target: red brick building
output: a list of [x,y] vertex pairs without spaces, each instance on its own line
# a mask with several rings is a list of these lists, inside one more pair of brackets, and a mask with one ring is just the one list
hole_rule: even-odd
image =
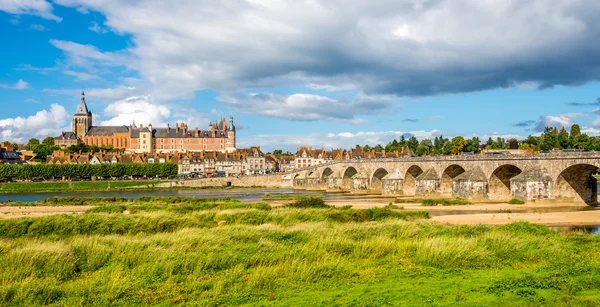
[[[72,132],[65,132],[55,139],[55,145],[65,147],[76,142],[71,139],[76,137],[78,141],[87,145],[110,146],[117,148],[122,148],[129,152],[142,153],[160,152],[159,153],[212,151],[225,152],[233,152],[236,148],[236,132],[232,116],[229,122],[224,118],[219,121],[211,122],[207,130],[191,129],[184,123],[176,123],[175,127],[154,127],[150,124],[146,126],[141,125],[117,126],[93,126],[92,112],[88,109],[85,99],[85,95],[82,91],[81,100],[72,122]],[[68,140],[64,138],[68,135]]]

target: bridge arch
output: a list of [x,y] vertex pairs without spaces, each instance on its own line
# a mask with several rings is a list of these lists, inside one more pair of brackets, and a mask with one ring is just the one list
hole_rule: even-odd
[[556,179],[554,189],[554,193],[559,199],[571,201],[582,201],[589,205],[598,206],[597,195],[597,181],[593,174],[598,171],[598,166],[587,164],[577,164],[568,167],[561,172]]
[[292,178],[293,186],[299,186],[299,184],[298,179],[302,178],[300,177],[300,173],[296,173]]
[[329,167],[328,167],[324,169],[321,176],[321,179],[327,179],[327,178],[332,176],[334,173],[334,171]]
[[359,172],[352,166],[350,166],[346,168],[342,174],[342,188],[345,189],[349,189],[352,185],[352,178]]
[[382,180],[385,176],[389,174],[389,172],[384,168],[378,168],[378,169],[374,171],[370,178],[370,184],[369,188],[372,192],[381,193],[382,193],[383,183],[382,185]]
[[416,178],[423,173],[423,172],[422,168],[416,165],[413,165],[408,168],[404,177],[403,192],[404,195],[414,196],[416,193]]
[[452,180],[459,175],[465,172],[465,169],[461,166],[456,164],[452,164],[445,169],[442,174],[440,182],[440,194],[447,196],[452,194]]
[[509,200],[511,197],[511,186],[510,179],[520,174],[523,171],[519,168],[511,164],[505,164],[498,167],[493,171],[491,176],[488,181],[488,198],[498,200]]

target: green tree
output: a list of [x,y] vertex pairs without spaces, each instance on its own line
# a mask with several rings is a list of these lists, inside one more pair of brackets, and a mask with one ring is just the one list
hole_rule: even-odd
[[279,149],[275,149],[273,152],[273,156],[274,155],[278,158],[282,156],[283,154],[283,150]]
[[467,143],[463,137],[461,136],[456,136],[458,137],[454,137],[451,141],[451,152],[453,155],[457,155],[461,153],[464,149],[467,144]]
[[559,132],[558,135],[558,143],[560,147],[560,148],[565,149],[572,148],[572,144],[570,139],[569,134],[563,126]]
[[45,145],[41,144],[43,145],[37,145],[33,150],[34,154],[37,155],[33,158],[35,159],[43,162],[47,162],[46,161],[47,156],[52,155],[52,154],[57,148],[53,146],[54,145],[50,146]]
[[416,149],[415,154],[419,156],[422,156],[431,154],[433,149],[433,145],[430,139],[423,139],[419,144]]
[[39,140],[35,138],[31,138],[25,146],[25,149],[28,150],[33,150],[33,149],[35,146],[40,144],[40,142]]
[[55,142],[53,141],[55,141],[53,137],[47,137],[42,141],[42,145],[49,146],[54,146]]
[[588,135],[586,134],[579,134],[576,138],[573,147],[577,149],[590,149],[590,139]]
[[486,148],[495,149],[498,147],[498,144],[495,142],[494,141],[491,137],[489,137],[486,143]]
[[551,127],[546,127],[540,138],[540,145],[539,145],[541,150],[551,150],[554,148],[558,147],[558,133],[554,134],[554,129]]
[[419,144],[419,142],[415,136],[411,136],[407,142],[408,147],[409,147],[412,152],[416,152],[416,150]]
[[477,137],[473,137],[471,140],[467,141],[466,150],[468,152],[479,153],[480,151],[480,144],[481,142],[479,138]]
[[580,127],[578,124],[574,124],[571,126],[570,133],[570,139],[572,147],[575,148],[575,145],[577,137],[582,134],[581,133]]

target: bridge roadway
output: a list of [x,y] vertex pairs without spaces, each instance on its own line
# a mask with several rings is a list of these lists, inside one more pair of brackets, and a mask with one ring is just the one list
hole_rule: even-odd
[[556,200],[572,202],[584,202],[590,205],[598,205],[597,196],[597,182],[593,175],[600,167],[600,152],[587,152],[585,153],[571,153],[520,155],[497,155],[445,156],[407,158],[352,160],[336,161],[325,164],[293,171],[282,176],[282,186],[298,189],[311,189],[361,191],[391,195],[456,197],[472,199],[507,200],[514,198],[525,200]]

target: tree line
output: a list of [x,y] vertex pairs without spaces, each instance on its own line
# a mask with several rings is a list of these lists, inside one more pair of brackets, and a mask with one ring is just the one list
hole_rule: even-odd
[[424,139],[419,142],[415,135],[408,138],[401,136],[399,140],[395,139],[383,146],[379,144],[374,147],[357,145],[356,148],[361,148],[365,151],[370,151],[373,149],[378,152],[384,149],[387,153],[397,150],[401,153],[403,149],[408,149],[414,154],[419,156],[430,155],[456,155],[465,152],[480,153],[482,149],[489,150],[501,150],[516,149],[527,150],[532,152],[541,151],[548,151],[554,149],[578,149],[596,151],[600,151],[600,136],[592,136],[582,133],[579,125],[573,124],[569,132],[563,127],[559,130],[554,127],[546,127],[543,133],[539,136],[529,135],[525,140],[518,140],[514,138],[506,139],[498,136],[495,140],[490,137],[484,144],[477,136],[466,140],[463,136],[457,136],[451,139],[445,138],[442,136],[436,136],[433,140],[429,139]]
[[119,163],[117,164],[70,164],[60,165],[42,164],[20,165],[0,165],[0,178],[30,179],[33,178],[42,178],[65,177],[70,178],[76,176],[85,178],[89,178],[93,176],[98,177],[147,176],[145,177],[165,176],[175,176],[178,172],[178,168],[177,164],[171,163],[139,163],[141,164],[129,163],[125,164]]

